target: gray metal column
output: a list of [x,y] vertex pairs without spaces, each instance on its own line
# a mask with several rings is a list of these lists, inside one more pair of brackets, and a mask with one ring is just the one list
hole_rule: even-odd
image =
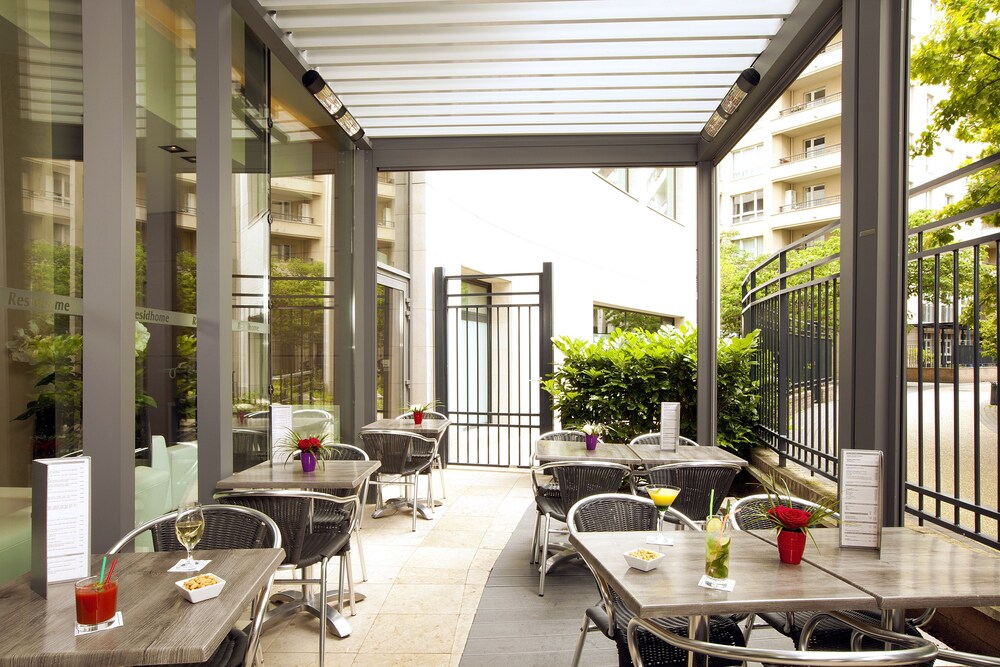
[[84,149],[86,169],[84,181],[84,261],[83,330],[83,453],[92,457],[92,550],[102,552],[134,526],[135,462],[135,302],[136,96],[135,1],[84,0],[83,7]]
[[[552,262],[545,262],[539,280],[539,313],[540,325],[539,329],[540,343],[539,362],[542,381],[554,370],[553,321],[553,283]],[[553,411],[551,394],[541,389],[539,406],[540,416],[540,434],[553,430]]]
[[374,420],[376,412],[376,237],[377,233],[375,215],[377,176],[371,151],[340,151],[338,155],[335,183],[335,247],[336,367],[335,399],[340,408],[342,440],[355,444],[357,432],[361,426]]
[[232,473],[232,270],[231,63],[231,34],[232,12],[229,0],[199,0],[196,13],[197,65],[197,206],[198,220],[197,253],[197,343],[198,486],[200,501],[210,502],[217,481]]
[[905,251],[906,117],[905,97],[908,79],[907,40],[907,2],[900,0],[845,0],[843,14],[843,53],[841,299],[840,438],[842,448],[879,449],[885,455],[884,518],[886,525],[899,525],[902,520],[902,450],[904,439],[902,400],[902,344],[905,324],[903,258]]
[[711,161],[701,161],[697,165],[696,195],[697,289],[698,357],[697,388],[697,442],[704,446],[716,445],[717,425],[717,369],[719,281],[718,276],[718,236],[715,199],[715,168]]

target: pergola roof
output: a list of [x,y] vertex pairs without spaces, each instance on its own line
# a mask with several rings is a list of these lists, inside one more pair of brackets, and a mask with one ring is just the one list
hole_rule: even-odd
[[319,71],[372,139],[460,136],[674,134],[697,135],[742,70],[753,65],[765,76],[786,50],[802,49],[795,39],[802,26],[815,21],[816,7],[829,3],[788,0],[716,0],[712,2],[669,0],[528,0],[468,2],[448,0],[258,0],[305,64]]

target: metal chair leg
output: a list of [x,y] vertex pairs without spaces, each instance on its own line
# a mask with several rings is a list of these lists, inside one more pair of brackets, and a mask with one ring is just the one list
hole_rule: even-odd
[[360,525],[357,525],[354,532],[355,540],[359,557],[360,567],[361,565],[362,580],[367,582],[367,574],[363,548],[361,536]]
[[542,545],[539,551],[540,573],[538,595],[544,597],[544,588],[547,565],[548,540],[550,524],[550,514],[545,514],[545,523],[541,537]]
[[534,529],[532,537],[531,552],[529,564],[533,564],[538,562],[539,535],[541,514],[536,510]]
[[432,467],[436,464],[438,471],[438,475],[441,492],[441,499],[447,499],[445,484],[443,469],[443,465],[439,454],[435,459],[435,462]]
[[[327,630],[325,615],[320,614],[319,651],[319,667],[323,667],[325,662],[325,646]],[[327,572],[328,558],[321,559],[320,588],[320,594],[319,603],[324,605],[327,598]]]
[[587,635],[590,630],[590,620],[585,612],[581,627],[580,635],[577,642],[571,666],[576,667],[578,666],[581,658]]
[[356,610],[355,606],[356,602],[356,598],[353,577],[353,568],[349,551],[346,555],[346,568],[349,596],[349,602],[352,616],[356,616]]

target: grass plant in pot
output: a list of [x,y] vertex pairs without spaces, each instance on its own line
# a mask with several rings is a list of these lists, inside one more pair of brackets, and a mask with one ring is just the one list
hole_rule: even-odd
[[604,425],[593,423],[586,423],[581,427],[581,431],[585,434],[585,438],[586,448],[591,451],[595,450],[599,441],[600,437],[605,431]]
[[289,430],[288,435],[280,441],[279,448],[286,452],[285,465],[297,455],[301,464],[303,472],[308,473],[313,472],[318,465],[322,469],[325,461],[330,458],[330,452],[327,433],[317,437],[305,435]]
[[424,413],[429,410],[431,410],[438,405],[438,400],[432,400],[425,403],[417,403],[407,406],[406,411],[412,413],[413,420],[415,425],[421,425],[424,418]]
[[[777,531],[777,543],[781,562],[791,564],[799,564],[803,555],[807,537],[811,537],[810,530],[821,524],[836,523],[837,505],[835,499],[823,498],[813,506],[804,506],[793,498],[786,485],[771,478],[762,482],[769,501],[770,507],[762,511],[762,516],[772,523]],[[779,491],[779,484],[783,487]]]

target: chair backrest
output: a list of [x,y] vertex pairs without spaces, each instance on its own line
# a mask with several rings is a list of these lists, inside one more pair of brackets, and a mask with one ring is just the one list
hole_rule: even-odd
[[327,448],[330,460],[357,461],[365,461],[370,460],[368,453],[361,448],[345,443],[336,443],[331,445]]
[[[698,519],[718,512],[734,480],[740,469],[738,465],[720,462],[696,462],[667,464],[651,468],[643,472],[651,486],[670,485],[679,487],[681,491],[672,506],[685,515]],[[713,508],[709,512],[709,502],[714,493]]]
[[631,487],[631,471],[629,467],[621,464],[587,461],[549,463],[533,469],[533,473],[552,475],[559,488],[559,498],[564,516],[581,499],[598,494],[617,493],[624,483]]
[[[629,622],[626,635],[627,643],[633,662],[637,665],[643,665],[640,653],[638,635],[640,630],[648,632],[673,647],[726,661],[720,664],[729,664],[733,662],[756,663],[803,667],[847,667],[862,664],[874,667],[897,667],[923,663],[932,664],[939,651],[938,646],[921,637],[899,634],[860,622],[848,615],[837,612],[827,612],[829,616],[864,635],[896,645],[906,647],[892,650],[858,651],[803,651],[769,648],[754,648],[721,644],[697,640],[669,631],[646,619],[632,618]],[[709,664],[719,664],[714,660],[708,660]]]
[[[219,505],[207,505],[202,507],[205,523],[205,529],[197,548],[209,550],[263,548],[281,548],[283,543],[279,527],[268,515],[252,509]],[[129,532],[108,550],[109,554],[117,553],[137,537],[147,532],[151,533],[154,551],[182,551],[186,549],[177,541],[174,526],[178,512],[175,510],[146,522]]]
[[234,464],[237,472],[267,460],[268,436],[266,432],[252,429],[232,428]]
[[[775,526],[765,515],[768,509],[772,508],[772,502],[767,494],[755,494],[738,500],[731,509],[730,518],[737,530],[771,529]],[[810,511],[820,507],[815,503],[801,498],[782,496],[782,502],[795,508]],[[833,513],[831,519],[840,519],[840,514]]]
[[[431,410],[424,410],[423,414],[425,418],[434,419],[447,419],[447,416],[443,413]],[[398,420],[413,420],[413,412],[406,412],[395,418]]]
[[335,497],[321,492],[278,489],[258,489],[220,492],[215,494],[214,498],[225,505],[237,505],[254,509],[269,516],[278,526],[286,556],[284,563],[294,565],[300,562],[303,556],[303,547],[310,530],[310,519],[313,512],[319,513],[346,512],[349,520],[348,532],[352,529],[360,513],[360,502],[357,496]]
[[558,440],[584,442],[586,438],[586,434],[578,430],[557,430],[541,434],[537,439],[537,441],[546,440]]
[[[651,433],[642,434],[632,439],[628,444],[631,445],[659,445],[661,434],[658,432],[649,432]],[[698,443],[690,439],[683,436],[678,436],[679,444],[683,445],[698,446]]]
[[654,504],[650,499],[627,494],[615,493],[604,493],[590,496],[577,501],[570,509],[567,515],[567,522],[571,534],[578,532],[653,531],[657,531],[658,514]]
[[412,467],[415,455],[427,456],[436,453],[438,440],[407,431],[381,430],[366,430],[359,433],[363,448],[372,459],[380,461],[381,465],[378,472],[386,474],[400,474]]

